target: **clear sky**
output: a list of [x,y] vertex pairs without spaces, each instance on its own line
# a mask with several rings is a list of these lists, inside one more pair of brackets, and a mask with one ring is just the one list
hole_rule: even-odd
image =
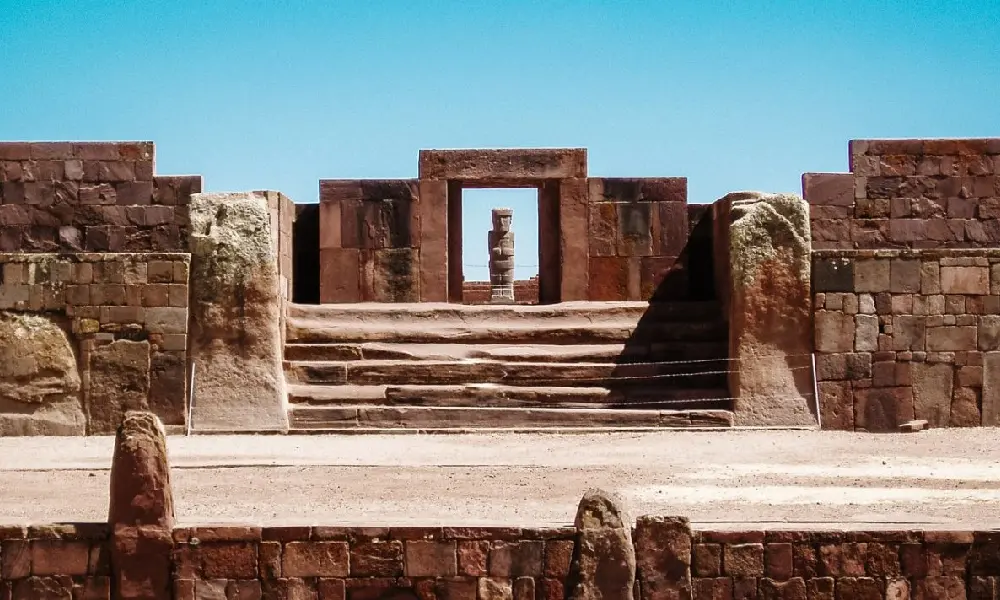
[[[316,202],[319,178],[415,177],[418,148],[587,146],[592,176],[688,176],[691,202],[710,202],[730,190],[798,191],[801,172],[846,170],[848,139],[862,137],[1000,136],[1000,1],[842,0],[616,1],[378,1],[188,1],[0,0],[0,139],[155,140],[158,172],[162,174],[201,173],[208,191],[279,189],[300,202]],[[519,264],[536,264],[531,244],[537,229],[531,193],[466,193],[466,264],[485,264],[489,208],[503,203],[513,207]],[[468,268],[467,279],[482,277],[486,270]]]

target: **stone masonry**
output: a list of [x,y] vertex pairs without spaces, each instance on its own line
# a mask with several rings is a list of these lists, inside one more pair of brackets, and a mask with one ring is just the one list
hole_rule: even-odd
[[891,432],[910,419],[926,420],[931,427],[1000,425],[1000,358],[997,334],[1000,300],[1000,139],[966,139],[962,140],[854,140],[850,144],[851,173],[808,173],[803,176],[803,191],[810,205],[813,242],[813,301],[818,387],[824,428]]

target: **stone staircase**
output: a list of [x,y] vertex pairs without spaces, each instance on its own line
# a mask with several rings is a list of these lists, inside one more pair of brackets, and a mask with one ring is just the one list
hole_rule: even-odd
[[732,425],[727,386],[727,329],[716,302],[581,302],[538,306],[472,306],[453,304],[347,304],[290,306],[285,357],[290,426],[293,431],[379,429],[580,428],[715,427]]

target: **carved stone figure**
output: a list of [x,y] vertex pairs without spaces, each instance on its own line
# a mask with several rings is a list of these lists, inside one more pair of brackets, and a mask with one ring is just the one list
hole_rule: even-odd
[[489,233],[490,258],[489,264],[491,283],[491,303],[498,304],[514,303],[514,234],[511,230],[512,209],[506,208],[499,208],[492,211],[492,218],[493,228]]

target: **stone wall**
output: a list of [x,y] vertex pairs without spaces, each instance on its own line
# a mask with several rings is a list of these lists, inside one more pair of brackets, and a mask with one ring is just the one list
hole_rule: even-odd
[[850,173],[808,173],[803,176],[803,192],[809,204],[813,242],[813,293],[817,377],[824,428],[892,432],[909,419],[927,420],[930,427],[1000,425],[994,381],[1000,377],[1000,358],[994,358],[1000,287],[994,267],[1000,257],[1000,139],[965,139],[961,140],[855,140],[850,143]]
[[692,598],[702,600],[739,598],[826,599],[862,599],[895,598],[984,600],[996,598],[1000,536],[993,532],[949,531],[699,531],[692,534],[691,570]]
[[865,249],[886,248],[994,247],[1000,245],[1000,139],[910,140],[853,140],[850,145],[850,174],[808,173],[803,176],[804,195],[812,207],[811,221],[815,248]]
[[[71,342],[81,379],[81,405],[86,417],[86,432],[92,434],[111,434],[126,409],[139,408],[152,410],[168,425],[185,425],[185,415],[189,255],[177,253],[102,254],[90,253],[62,254],[6,254],[0,254],[0,311],[12,316],[33,314],[64,329]],[[81,430],[59,432],[82,434]]]
[[814,251],[814,296],[816,359],[824,428],[893,431],[910,419],[926,419],[931,427],[1000,425],[1000,249],[933,250]]
[[111,597],[110,566],[110,528],[107,523],[61,524],[29,526],[0,526],[0,598],[7,600],[65,599],[106,600]]
[[434,598],[516,600],[556,599],[564,598],[564,584],[570,569],[576,531],[573,527],[544,529],[436,527],[313,527],[227,527],[174,529],[174,598],[187,600],[201,598],[251,598],[272,597],[368,600],[383,598]]
[[[467,304],[486,304],[490,303],[492,289],[490,281],[463,281],[463,302]],[[534,304],[538,302],[539,294],[539,285],[538,276],[525,280],[514,280],[514,288],[515,304]]]
[[124,142],[90,143],[51,142],[39,143],[1,142],[0,150],[0,252],[113,252],[180,251],[184,249],[188,224],[187,204],[191,194],[201,191],[201,178],[197,176],[166,177],[154,175],[154,147],[152,142]]

